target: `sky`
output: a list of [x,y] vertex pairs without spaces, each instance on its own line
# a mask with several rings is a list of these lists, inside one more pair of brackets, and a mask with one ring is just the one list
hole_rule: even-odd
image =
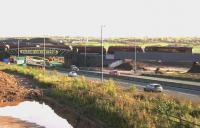
[[151,37],[174,36],[178,37],[183,36],[200,36],[200,0],[0,0],[0,37],[7,36],[93,36],[100,37],[100,25],[106,25],[103,29],[103,36],[106,37],[147,37],[145,36]]

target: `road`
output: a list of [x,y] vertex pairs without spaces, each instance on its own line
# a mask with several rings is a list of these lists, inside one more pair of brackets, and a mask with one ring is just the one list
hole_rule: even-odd
[[[137,75],[125,74],[119,73],[121,74],[120,76],[128,77],[130,78],[141,79],[150,80],[162,82],[166,82],[166,81],[170,83],[174,83],[175,85],[175,83],[179,84],[183,84],[184,83],[185,85],[198,86],[200,87],[200,82],[190,81],[183,80],[173,79],[162,78],[146,76]],[[92,71],[82,70],[80,71],[91,73],[101,74],[101,72],[99,71]],[[109,72],[104,70],[104,74],[107,75],[109,74]]]
[[[193,90],[181,88],[174,87],[170,86],[171,87],[167,86],[163,86],[164,90],[164,92],[162,92],[173,97],[183,100],[188,100],[194,103],[198,103],[199,105],[200,101],[200,91]],[[120,79],[112,78],[114,81],[118,83],[118,85],[119,85],[124,88],[128,88],[133,85],[135,85],[138,89],[138,91],[143,91],[144,86],[148,84],[149,83],[141,82],[135,82],[131,80],[124,80]],[[80,75],[84,75],[87,79],[91,80],[95,80],[99,81],[101,79],[100,76],[93,75],[84,73],[80,73]],[[69,74],[68,73],[67,71],[58,71],[61,73],[65,75]],[[109,79],[108,77],[104,77],[104,79]]]

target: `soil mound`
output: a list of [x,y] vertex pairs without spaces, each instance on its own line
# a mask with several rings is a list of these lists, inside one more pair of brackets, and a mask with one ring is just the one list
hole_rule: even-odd
[[[129,60],[124,60],[124,62],[120,65],[114,68],[117,69],[129,71],[133,69],[134,69],[135,63],[135,61]],[[144,63],[138,62],[136,64],[137,69],[141,69],[146,70],[144,68],[146,65]]]
[[200,73],[200,63],[198,62],[194,62],[192,66],[188,72],[189,73]]
[[41,97],[41,91],[39,90],[27,88],[23,86],[21,86],[19,81],[12,75],[10,75],[1,71],[0,72],[0,102],[8,102],[19,101],[27,99],[37,99]]
[[132,69],[133,69],[133,65],[130,63],[124,63],[120,65],[114,68],[116,69],[127,70],[128,71]]

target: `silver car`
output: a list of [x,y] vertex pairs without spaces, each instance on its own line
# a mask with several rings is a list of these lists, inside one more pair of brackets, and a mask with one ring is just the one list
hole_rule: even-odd
[[144,87],[144,91],[158,92],[162,92],[163,90],[163,89],[162,85],[153,83],[154,84],[149,84]]
[[68,73],[68,76],[71,77],[77,77],[79,75],[74,71],[72,71]]

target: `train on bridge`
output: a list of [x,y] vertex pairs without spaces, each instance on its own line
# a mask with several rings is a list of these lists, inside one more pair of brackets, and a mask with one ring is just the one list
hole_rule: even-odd
[[[114,54],[116,52],[135,52],[135,49],[137,53],[156,52],[167,53],[192,53],[192,47],[164,47],[154,46],[150,46],[143,48],[138,46],[134,47],[136,46],[111,46],[106,50],[107,49],[103,48],[103,54]],[[102,52],[102,47],[100,46],[86,46],[88,47],[82,46],[74,46],[73,49],[77,51],[77,52],[81,54],[86,52],[87,53],[92,54],[90,53],[94,53],[101,54]]]

